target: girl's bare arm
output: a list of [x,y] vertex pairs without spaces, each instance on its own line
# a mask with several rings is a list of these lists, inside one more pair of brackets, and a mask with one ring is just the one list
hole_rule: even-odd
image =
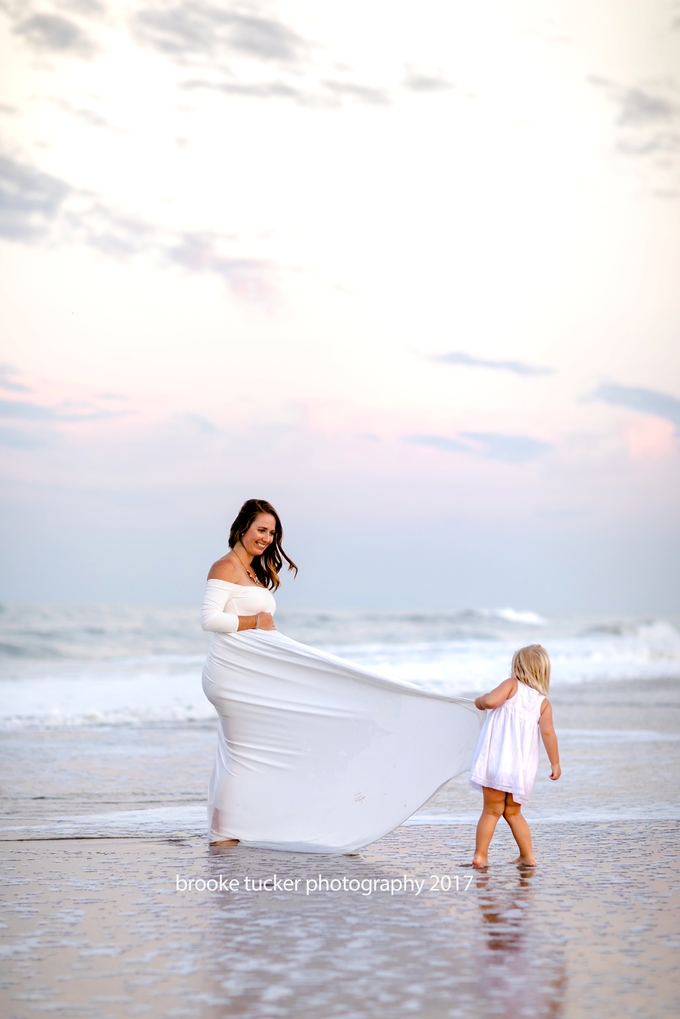
[[475,699],[475,705],[479,710],[483,710],[495,708],[499,706],[506,700],[515,693],[517,684],[517,679],[510,678],[503,681],[498,687],[482,696]]
[[541,714],[539,720],[539,726],[543,742],[552,767],[550,777],[553,781],[559,779],[562,770],[560,765],[558,743],[553,722],[552,708],[549,701],[545,699],[541,708]]

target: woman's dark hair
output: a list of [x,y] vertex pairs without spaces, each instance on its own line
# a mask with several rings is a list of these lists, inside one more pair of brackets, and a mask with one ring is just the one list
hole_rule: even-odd
[[280,586],[279,573],[285,559],[288,564],[288,569],[294,571],[297,577],[298,567],[287,555],[282,547],[283,531],[280,518],[273,506],[267,500],[251,499],[245,502],[231,526],[229,538],[229,546],[231,550],[241,540],[259,514],[269,514],[275,518],[275,534],[271,543],[261,555],[253,557],[251,566],[258,579],[266,588],[275,590]]

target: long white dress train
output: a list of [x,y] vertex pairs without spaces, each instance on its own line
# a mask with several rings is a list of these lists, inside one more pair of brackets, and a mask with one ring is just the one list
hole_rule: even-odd
[[340,854],[362,848],[395,828],[423,804],[444,782],[470,768],[483,717],[471,701],[429,693],[385,678],[342,659],[287,638],[278,631],[237,630],[238,616],[276,610],[272,594],[262,588],[209,580],[202,612],[203,629],[215,631],[203,674],[203,689],[219,715],[217,755],[209,786],[208,818],[211,841],[234,838],[246,845],[279,850]]

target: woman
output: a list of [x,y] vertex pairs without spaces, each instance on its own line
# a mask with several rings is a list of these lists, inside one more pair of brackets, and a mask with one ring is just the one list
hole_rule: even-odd
[[366,845],[400,825],[446,781],[469,768],[483,716],[470,701],[428,693],[382,677],[356,665],[283,636],[274,626],[275,601],[271,592],[277,589],[284,559],[297,575],[297,567],[282,549],[282,523],[273,506],[264,500],[247,500],[231,527],[228,552],[209,572],[202,614],[203,629],[215,633],[203,675],[203,689],[219,714],[217,755],[209,787],[208,817],[211,843],[236,843],[292,851],[347,853]]

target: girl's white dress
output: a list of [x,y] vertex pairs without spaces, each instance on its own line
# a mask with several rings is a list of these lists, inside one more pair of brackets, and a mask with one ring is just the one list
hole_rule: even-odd
[[531,795],[537,774],[539,755],[539,723],[541,704],[546,697],[524,683],[518,681],[516,693],[497,708],[488,710],[475,752],[470,775],[470,785],[479,790],[485,787],[512,793],[514,800],[521,805],[527,803]]
[[391,680],[332,655],[301,644],[276,631],[248,630],[237,632],[238,616],[275,611],[274,596],[264,588],[209,580],[203,605],[202,626],[215,633],[203,674],[203,689],[219,715],[217,754],[209,786],[208,820],[211,842],[234,837],[247,845],[282,850],[345,854],[373,842],[399,825],[433,795],[443,783],[469,769],[483,716],[469,700],[434,694]]

